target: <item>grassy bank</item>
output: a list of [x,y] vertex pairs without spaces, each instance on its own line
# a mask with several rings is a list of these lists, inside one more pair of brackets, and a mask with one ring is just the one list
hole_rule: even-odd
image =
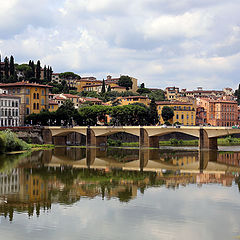
[[[159,141],[159,145],[162,146],[198,146],[198,140],[183,140],[171,139],[167,141]],[[219,146],[235,146],[240,145],[240,138],[236,138],[229,137],[225,138],[220,138],[217,140]],[[139,145],[139,143],[138,142],[122,143],[120,145],[118,141],[118,146],[127,147],[138,147]],[[110,145],[109,143],[109,146],[117,146],[115,145]]]
[[24,141],[18,138],[17,135],[10,130],[0,131],[0,153],[11,152],[15,152],[29,150],[30,148],[29,144],[28,144]]
[[29,145],[32,150],[36,150],[34,149],[39,150],[43,150],[52,149],[56,146],[52,144],[29,144]]

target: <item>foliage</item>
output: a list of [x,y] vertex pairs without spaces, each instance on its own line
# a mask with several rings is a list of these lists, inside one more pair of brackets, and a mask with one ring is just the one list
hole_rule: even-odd
[[158,124],[159,120],[159,119],[156,103],[154,98],[153,98],[150,103],[150,118],[149,120],[150,124],[154,125]]
[[0,132],[0,151],[3,152],[20,151],[29,149],[29,145],[25,142],[22,140],[18,138],[16,134],[9,130],[5,130]]
[[59,77],[63,79],[81,79],[81,77],[79,75],[72,72],[66,72],[59,74]]
[[148,95],[150,99],[154,98],[156,102],[157,101],[161,101],[165,100],[165,95],[163,90],[155,90],[157,91],[153,91]]
[[148,88],[140,88],[137,90],[137,94],[138,92],[141,96],[143,94],[147,94],[151,93],[151,89],[150,91]]
[[130,77],[129,76],[125,76],[123,75],[119,78],[118,85],[121,86],[126,87],[126,90],[128,90],[133,87],[132,86],[133,83]]
[[237,91],[237,99],[238,105],[240,105],[240,83]]
[[103,95],[106,91],[105,80],[103,79],[102,83],[102,87],[101,92]]
[[150,123],[148,122],[149,116],[149,109],[145,106],[141,106],[137,104],[129,104],[131,105],[119,106],[114,106],[111,108],[111,112],[110,114],[112,118],[111,120],[111,124],[116,126],[133,125],[137,126],[140,125],[147,125]]
[[37,61],[36,72],[36,77],[37,81],[39,81],[41,76],[41,69],[40,60]]
[[162,113],[161,114],[164,121],[165,122],[166,122],[171,119],[173,118],[174,114],[174,113],[173,109],[167,106],[164,106],[162,110]]
[[109,110],[110,107],[108,106],[96,105],[92,105],[94,106],[88,106],[80,107],[79,109],[79,113],[80,117],[82,120],[83,125],[90,125],[92,126],[97,125],[98,120],[105,119],[106,114],[108,114]]
[[107,145],[110,146],[115,146],[120,147],[122,144],[123,143],[119,140],[108,139],[107,141]]

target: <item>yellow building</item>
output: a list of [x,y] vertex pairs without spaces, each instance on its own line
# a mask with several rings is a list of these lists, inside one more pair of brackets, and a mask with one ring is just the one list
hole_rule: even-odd
[[[112,76],[108,75],[106,81],[105,79],[105,83],[111,86],[111,88],[113,88],[112,90],[120,85],[118,85],[119,78],[112,78]],[[138,87],[137,86],[137,79],[132,77],[130,77],[132,82],[132,88],[128,90],[130,91],[135,92],[137,92]],[[120,87],[121,88],[116,90],[116,91],[121,92],[127,91],[126,88]]]
[[177,100],[179,93],[179,88],[175,87],[167,87],[165,90],[165,96],[167,100]]
[[135,103],[141,103],[147,105],[145,106],[149,106],[150,102],[150,101],[147,97],[143,96],[130,96],[126,97],[119,97],[115,99],[113,103],[118,101],[119,105],[127,105]]
[[57,110],[59,106],[57,102],[52,100],[50,100],[49,103],[49,110],[50,112],[54,112],[57,111]]
[[86,86],[97,85],[102,84],[102,81],[100,80],[96,80],[96,78],[94,77],[86,77],[82,78],[78,80],[76,80],[75,86],[73,86],[77,88],[77,92],[81,92],[84,91],[84,88],[82,87]]
[[49,88],[51,88],[51,86],[47,85],[43,85],[34,83],[22,82],[17,82],[15,83],[0,84],[0,88],[9,90],[8,91],[8,93],[21,98],[20,102],[20,123],[23,124],[24,122],[24,118],[28,115],[34,113],[40,113],[41,110],[45,109],[49,109]]
[[170,107],[172,108],[174,112],[174,116],[173,119],[169,120],[170,123],[173,124],[176,122],[178,122],[183,125],[190,126],[188,125],[194,126],[196,122],[196,110],[193,105],[192,103],[176,102],[172,101],[174,102],[161,101],[163,102],[156,102],[158,112],[160,121],[160,124],[163,124],[164,122],[161,115],[163,107],[166,106]]

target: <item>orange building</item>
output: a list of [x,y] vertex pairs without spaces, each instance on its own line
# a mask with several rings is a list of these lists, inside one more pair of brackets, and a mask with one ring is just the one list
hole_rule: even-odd
[[15,82],[17,83],[12,83],[0,84],[0,88],[7,90],[9,94],[20,97],[20,120],[22,124],[24,121],[25,116],[26,116],[33,113],[39,114],[41,110],[45,109],[49,109],[49,88],[51,88],[51,86],[47,85],[43,85],[34,83],[22,82]]
[[115,99],[113,103],[118,101],[119,105],[127,105],[135,103],[142,103],[146,105],[147,107],[150,103],[150,101],[147,97],[143,96],[130,96],[126,97],[119,97]]
[[213,126],[223,126],[227,127],[237,125],[239,121],[238,120],[238,106],[237,101],[231,101],[223,100],[219,99],[217,100],[206,98],[200,98],[198,104],[199,106],[204,108],[206,111],[206,119],[207,123]]

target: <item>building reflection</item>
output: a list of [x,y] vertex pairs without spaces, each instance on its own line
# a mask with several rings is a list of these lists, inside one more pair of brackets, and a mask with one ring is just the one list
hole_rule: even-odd
[[35,214],[39,216],[41,212],[47,211],[51,211],[51,205],[60,203],[69,205],[81,200],[81,198],[93,198],[110,199],[115,198],[122,202],[128,202],[133,199],[139,194],[144,194],[145,189],[152,187],[164,187],[172,189],[177,189],[181,186],[186,186],[190,184],[194,184],[200,186],[211,183],[220,184],[223,186],[232,186],[233,182],[240,188],[239,171],[240,173],[239,156],[240,153],[212,152],[207,151],[199,153],[192,151],[169,151],[142,149],[144,150],[132,149],[99,149],[91,148],[87,149],[71,148],[57,148],[50,151],[44,151],[34,152],[31,156],[27,156],[24,161],[20,161],[19,166],[7,172],[0,172],[0,214],[8,218],[11,222],[14,216],[14,212],[27,212],[29,217]]

